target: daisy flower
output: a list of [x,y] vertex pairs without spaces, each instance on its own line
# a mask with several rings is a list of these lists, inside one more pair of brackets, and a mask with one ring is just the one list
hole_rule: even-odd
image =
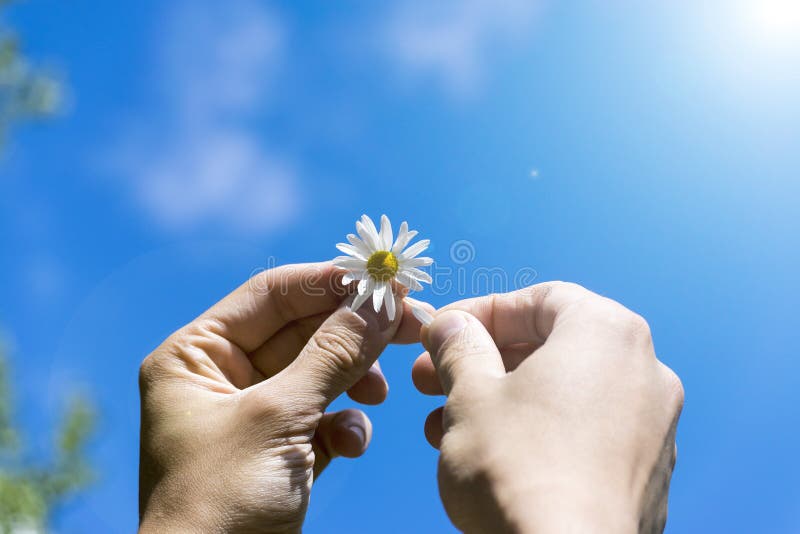
[[421,240],[407,247],[418,231],[409,231],[406,221],[401,224],[396,240],[394,240],[391,224],[387,216],[382,214],[380,232],[368,215],[364,215],[355,223],[358,235],[350,234],[346,237],[349,243],[340,243],[335,246],[348,256],[339,256],[332,261],[335,265],[348,271],[343,278],[344,285],[358,280],[358,292],[350,308],[355,312],[371,295],[375,312],[379,312],[384,304],[389,319],[393,320],[396,312],[392,285],[394,281],[412,290],[422,290],[421,282],[432,283],[430,275],[418,268],[433,264],[433,258],[417,256],[431,244],[429,240]]

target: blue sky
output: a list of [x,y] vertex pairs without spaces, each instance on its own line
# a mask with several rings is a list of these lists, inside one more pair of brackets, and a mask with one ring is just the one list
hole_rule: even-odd
[[[269,263],[326,260],[362,212],[407,220],[433,242],[432,257],[469,277],[482,267],[575,281],[620,301],[649,319],[659,356],[682,377],[688,395],[678,434],[679,459],[673,482],[668,532],[798,532],[800,421],[798,296],[800,261],[800,8],[790,0],[606,2],[445,1],[348,2],[164,1],[119,2],[30,0],[10,9],[10,19],[24,37],[26,52],[62,74],[70,91],[67,106],[57,120],[16,129],[0,167],[0,323],[11,341],[19,418],[36,455],[46,455],[53,437],[46,433],[72,391],[85,391],[99,404],[102,420],[90,452],[101,477],[94,487],[57,510],[53,527],[60,532],[130,532],[136,524],[139,362],[160,340]],[[410,385],[410,366],[420,347],[392,347],[381,359],[392,388],[385,405],[367,409],[376,426],[372,446],[363,459],[337,461],[314,487],[307,532],[449,531],[435,485],[436,454],[423,439],[422,422],[441,399],[423,398]],[[437,306],[474,293],[470,287],[420,294]],[[463,264],[451,258],[451,246],[469,240],[475,257]]]

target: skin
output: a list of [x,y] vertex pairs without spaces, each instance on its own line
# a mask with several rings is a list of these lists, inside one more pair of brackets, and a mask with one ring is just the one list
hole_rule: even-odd
[[373,425],[361,410],[326,412],[327,405],[344,392],[359,403],[374,404],[385,399],[388,387],[375,360],[388,343],[422,342],[427,350],[414,364],[412,378],[422,393],[448,396],[444,408],[432,412],[424,425],[427,439],[440,450],[439,485],[444,507],[456,527],[468,532],[659,532],[664,526],[669,482],[675,459],[675,429],[684,397],[679,378],[656,359],[647,323],[624,307],[569,283],[542,284],[513,293],[463,301],[438,311],[432,325],[422,329],[405,302],[397,305],[398,316],[392,323],[365,304],[356,314],[346,307],[348,297],[333,266],[325,263],[281,267],[259,274],[188,325],[173,334],[142,363],[140,374],[142,409],[140,468],[140,532],[298,532],[302,527],[313,482],[335,456],[359,457],[369,445]]
[[457,302],[438,311],[432,324],[422,329],[422,342],[427,350],[414,363],[412,377],[420,392],[447,396],[445,406],[432,412],[425,423],[426,438],[441,451],[438,472],[440,495],[453,525],[466,532],[662,532],[666,520],[668,487],[676,457],[675,434],[684,396],[680,379],[656,358],[650,331],[645,320],[617,303],[572,284],[556,282],[533,286],[520,291]]
[[385,313],[376,314],[368,302],[355,313],[346,308],[348,295],[340,283],[341,275],[329,263],[285,266],[261,273],[169,338],[142,362],[141,371],[140,532],[298,532],[303,524],[313,481],[336,456],[355,457],[365,453],[373,427],[364,413],[355,409],[326,414],[326,407],[345,390],[354,400],[368,405],[383,402],[389,388],[375,360],[389,342],[406,343],[418,341],[420,325],[398,299],[396,321],[388,322]]

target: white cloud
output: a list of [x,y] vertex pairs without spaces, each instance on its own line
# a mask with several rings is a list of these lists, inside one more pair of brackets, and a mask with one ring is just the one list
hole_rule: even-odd
[[258,233],[271,230],[290,219],[298,209],[299,195],[295,173],[290,163],[265,147],[262,137],[252,125],[253,119],[268,109],[273,81],[279,73],[284,54],[283,26],[277,16],[256,1],[244,0],[217,2],[209,0],[184,0],[168,8],[159,32],[155,86],[159,101],[155,111],[145,113],[127,125],[127,138],[116,152],[115,165],[124,175],[136,198],[149,215],[167,229],[181,231],[210,226],[231,230]]
[[494,45],[519,39],[530,30],[540,8],[540,2],[536,0],[449,0],[434,2],[423,0],[405,0],[390,11],[383,37],[386,51],[400,68],[401,73],[433,80],[449,92],[458,96],[470,95],[480,87],[488,52]]
[[289,166],[264,152],[255,137],[245,131],[234,130],[199,131],[166,148],[161,156],[148,162],[139,175],[141,199],[158,221],[173,229],[184,229],[204,223],[223,224],[235,230],[257,232],[272,229],[291,218],[297,207],[295,182],[293,172]]

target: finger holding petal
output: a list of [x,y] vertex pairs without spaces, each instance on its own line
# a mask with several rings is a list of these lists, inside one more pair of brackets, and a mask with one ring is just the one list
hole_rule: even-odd
[[405,344],[416,343],[420,341],[420,330],[422,326],[422,322],[417,318],[413,312],[414,308],[421,308],[430,314],[435,313],[435,309],[429,304],[406,296],[401,302],[402,309],[397,309],[396,313],[401,314],[400,325],[392,342],[398,344]]

